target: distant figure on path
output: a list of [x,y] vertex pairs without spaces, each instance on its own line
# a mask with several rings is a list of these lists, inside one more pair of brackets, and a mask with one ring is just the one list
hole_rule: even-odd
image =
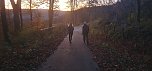
[[73,27],[71,23],[68,27],[69,39],[70,44],[71,43],[73,34],[74,27]]
[[89,27],[86,23],[85,21],[84,24],[82,28],[83,39],[84,43],[88,45],[89,44],[88,35],[89,31]]

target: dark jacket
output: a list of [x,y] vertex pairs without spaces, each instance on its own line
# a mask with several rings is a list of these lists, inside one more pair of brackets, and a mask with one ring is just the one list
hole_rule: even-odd
[[82,30],[82,34],[84,35],[88,35],[89,31],[89,26],[85,24],[84,23]]
[[68,28],[68,32],[71,33],[73,33],[74,28],[71,24]]

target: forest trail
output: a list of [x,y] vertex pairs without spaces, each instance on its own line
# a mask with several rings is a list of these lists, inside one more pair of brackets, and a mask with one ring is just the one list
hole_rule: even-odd
[[99,71],[99,69],[96,63],[93,61],[92,56],[89,49],[87,47],[83,42],[82,36],[81,29],[82,26],[77,26],[79,27],[75,27],[74,30],[73,39],[71,45],[68,40],[68,36],[64,38],[63,42],[58,46],[58,48],[53,55],[50,56],[44,64],[43,63],[41,67],[38,67],[40,68],[36,71]]

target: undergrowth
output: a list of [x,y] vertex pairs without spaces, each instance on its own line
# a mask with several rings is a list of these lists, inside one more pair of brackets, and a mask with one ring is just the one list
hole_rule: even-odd
[[11,33],[10,38],[12,42],[12,47],[5,45],[1,45],[0,50],[0,71],[35,71],[42,62],[46,61],[46,58],[52,54],[57,48],[57,47],[63,39],[65,37],[66,33],[66,25],[56,25],[54,28],[50,29],[43,30],[32,28],[28,29],[24,29],[24,30],[17,34],[12,34]]

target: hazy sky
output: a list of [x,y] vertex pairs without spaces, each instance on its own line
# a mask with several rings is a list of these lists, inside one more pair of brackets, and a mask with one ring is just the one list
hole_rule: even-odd
[[[69,0],[59,0],[58,6],[59,4],[59,9],[65,11],[69,10],[71,9],[67,8],[68,4],[66,2]],[[26,4],[30,4],[27,2],[30,0],[21,0],[25,2],[22,2],[22,7],[23,9],[28,8],[29,8],[29,5]],[[12,7],[10,3],[10,0],[5,0],[6,2],[6,8],[8,9],[12,9]],[[38,7],[40,9],[48,9],[48,5],[47,7],[48,4],[43,4]],[[39,0],[31,0],[34,2],[39,2]],[[83,7],[83,3],[79,4],[79,5]],[[114,1],[117,2],[117,0]],[[101,1],[103,0],[98,0]],[[48,0],[46,0],[46,1],[47,1]],[[34,6],[34,8],[35,8],[35,7]]]
[[[59,9],[62,10],[68,10],[67,6],[69,6],[65,3],[69,0],[59,0],[58,6],[59,5],[60,5]],[[29,8],[29,5],[26,4],[30,4],[27,2],[30,0],[21,0],[25,2],[22,2],[22,7],[23,9],[28,8]],[[10,1],[11,0],[5,0],[6,8],[8,9],[12,9],[12,7]],[[37,8],[44,9],[48,9],[48,5],[47,7],[48,4],[43,4],[41,5]],[[34,2],[39,2],[39,0],[31,0]],[[15,0],[15,1],[16,1],[17,0]]]

